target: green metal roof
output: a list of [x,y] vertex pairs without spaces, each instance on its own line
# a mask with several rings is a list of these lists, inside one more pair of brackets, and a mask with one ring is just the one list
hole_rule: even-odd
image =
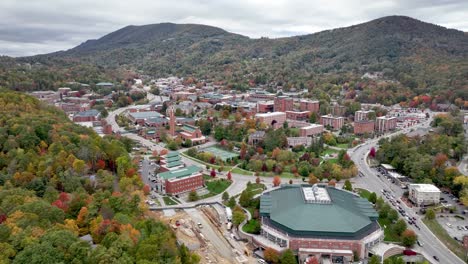
[[168,153],[165,155],[166,160],[168,158],[179,156],[179,153],[175,151],[172,151]]
[[260,211],[260,215],[269,217],[272,223],[290,233],[300,235],[334,236],[352,236],[370,228],[375,225],[378,215],[369,202],[352,193],[331,187],[318,187],[327,189],[331,203],[314,203],[306,202],[302,190],[303,187],[311,187],[311,185],[286,185],[279,189],[266,193],[261,196]]
[[180,178],[190,176],[195,173],[200,172],[202,169],[200,167],[192,165],[185,168],[179,170],[171,171],[160,173],[157,175],[163,179],[167,180],[175,178]]
[[174,156],[166,158],[165,157],[165,162],[167,163],[176,162],[174,161],[179,161],[181,160],[180,156],[176,155],[178,156]]
[[196,129],[196,127],[188,125],[183,125],[182,130],[188,131],[190,132],[194,132]]
[[180,161],[174,161],[172,162],[168,162],[165,166],[168,168],[176,167],[181,165],[184,164]]

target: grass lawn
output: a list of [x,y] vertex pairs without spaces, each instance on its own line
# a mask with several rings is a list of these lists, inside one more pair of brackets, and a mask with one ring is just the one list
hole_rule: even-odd
[[233,173],[244,175],[249,175],[249,176],[253,174],[254,173],[246,170],[245,170],[235,167],[237,168],[233,168],[232,170],[232,174]]
[[325,160],[332,164],[334,164],[338,163],[338,159],[327,159],[329,160]]
[[348,149],[349,145],[348,143],[340,143],[342,144],[337,144],[336,147],[344,149]]
[[223,192],[230,186],[232,182],[229,181],[224,179],[214,179],[210,177],[213,180],[207,181],[206,180],[205,184],[209,193],[205,194],[200,197],[200,199],[203,199],[217,195]]
[[384,240],[386,241],[395,242],[399,242],[400,240],[399,236],[394,232],[391,229],[391,224],[389,220],[385,218],[386,219],[382,219],[380,217],[378,221],[380,225],[384,230]]
[[207,189],[211,192],[209,193],[219,194],[223,192],[231,185],[231,181],[229,181],[224,179],[220,179],[216,180],[217,179],[206,182]]
[[334,154],[339,152],[339,151],[334,149],[328,148],[324,150],[321,154],[322,156],[323,154],[323,156],[327,154],[329,155]]
[[465,251],[462,245],[451,237],[446,231],[437,221],[438,220],[431,220],[423,219],[423,221],[426,225],[433,233],[433,234],[437,236],[439,240],[461,259],[465,259]]
[[260,232],[260,225],[258,221],[259,220],[251,219],[242,227],[242,230],[247,233],[255,234],[259,234]]
[[164,195],[163,200],[166,205],[177,205],[178,203],[170,197],[166,196],[165,197]]

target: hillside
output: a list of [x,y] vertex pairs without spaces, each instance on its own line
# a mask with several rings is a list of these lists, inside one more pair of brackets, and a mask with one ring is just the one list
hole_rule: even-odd
[[70,50],[20,59],[17,61],[38,62],[48,65],[61,64],[67,66],[85,63],[104,67],[136,70],[158,77],[170,75],[189,76],[225,81],[236,86],[245,85],[249,80],[255,80],[257,84],[271,81],[295,87],[304,84],[321,82],[334,74],[339,79],[357,80],[365,72],[382,71],[386,79],[399,81],[403,89],[408,89],[417,94],[453,88],[467,99],[468,45],[468,35],[462,32],[419,21],[408,17],[390,16],[353,26],[325,31],[308,35],[274,39],[252,39],[239,35],[230,33],[218,28],[200,25],[180,25],[167,23],[141,26],[129,26],[109,34],[97,40],[90,40]]
[[[48,106],[30,96],[0,88],[0,263],[138,263],[169,263],[192,264],[198,263],[199,257],[188,252],[186,247],[177,245],[176,238],[168,226],[152,218],[144,201],[143,185],[135,167],[126,150],[132,146],[128,142],[111,137],[102,138],[90,129],[72,123],[63,112],[52,106]],[[78,237],[90,235],[93,246]]]

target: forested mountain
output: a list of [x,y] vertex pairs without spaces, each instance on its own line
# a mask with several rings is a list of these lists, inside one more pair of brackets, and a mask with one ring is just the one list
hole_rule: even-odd
[[365,72],[383,72],[383,79],[396,81],[389,90],[399,89],[400,93],[394,92],[390,97],[404,97],[430,92],[451,91],[458,94],[454,97],[468,98],[468,35],[463,32],[419,21],[408,17],[390,16],[354,26],[330,30],[308,35],[274,39],[263,38],[253,39],[230,33],[218,28],[200,25],[179,25],[167,23],[141,26],[129,26],[109,34],[97,40],[90,40],[70,50],[49,54],[17,59],[16,61],[34,63],[38,62],[42,65],[72,67],[79,65],[93,65],[101,70],[116,69],[133,70],[159,77],[170,75],[191,76],[205,79],[221,81],[234,87],[246,88],[247,84],[275,83],[287,88],[300,86],[311,89],[324,83],[337,84],[352,82],[351,88],[361,89],[360,78]]
[[[36,99],[27,95],[0,89],[0,263],[184,263],[189,264],[198,263],[199,257],[190,253],[185,246],[178,247],[175,236],[168,226],[152,218],[144,202],[145,198],[143,185],[140,178],[136,173],[136,166],[127,153],[127,149],[132,147],[129,141],[112,137],[100,137],[90,129],[74,124],[59,110],[51,106],[47,106]],[[87,242],[78,237],[90,235],[94,248]]]

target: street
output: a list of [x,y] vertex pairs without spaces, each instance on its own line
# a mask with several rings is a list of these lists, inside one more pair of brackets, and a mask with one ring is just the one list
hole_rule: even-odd
[[[397,199],[402,196],[403,190],[398,186],[391,183],[383,177],[377,177],[374,171],[369,166],[367,163],[367,155],[372,147],[376,148],[379,139],[372,139],[362,145],[349,150],[348,152],[352,159],[355,163],[359,170],[365,176],[355,178],[355,186],[364,188],[381,195],[381,190],[384,189],[389,191]],[[442,262],[440,263],[465,263],[448,249],[424,224],[420,219],[422,217],[416,214],[414,210],[406,206],[406,203],[400,203],[409,217],[415,217],[420,230],[413,228],[418,236],[418,240],[424,244],[421,250],[429,261],[436,263],[432,256],[437,256]],[[405,129],[386,136],[389,137],[402,133],[407,133],[409,129]],[[423,126],[432,121],[430,120],[416,126]]]

